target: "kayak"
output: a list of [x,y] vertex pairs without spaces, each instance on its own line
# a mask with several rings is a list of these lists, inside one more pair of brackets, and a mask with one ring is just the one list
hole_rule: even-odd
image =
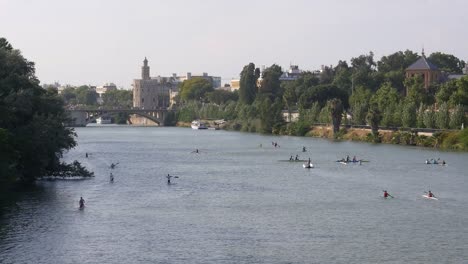
[[353,161],[351,160],[347,162],[344,160],[336,160],[336,162],[340,162],[341,164],[341,162],[348,163],[354,163],[365,162],[369,162],[371,161],[365,160],[359,160]]
[[314,165],[311,163],[307,164],[303,164],[303,168],[310,168],[308,169],[313,168],[314,168]]
[[427,199],[436,200],[438,200],[438,198],[434,197],[430,197],[427,195],[423,195],[421,196]]
[[342,165],[347,165],[348,163],[349,162],[340,161],[339,163],[344,164]]
[[280,162],[307,162],[307,160],[277,160]]

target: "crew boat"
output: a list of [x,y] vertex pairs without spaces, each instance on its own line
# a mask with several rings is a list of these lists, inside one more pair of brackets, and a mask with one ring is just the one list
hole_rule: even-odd
[[205,125],[206,124],[198,120],[194,120],[193,122],[192,120],[191,127],[191,128],[196,130],[199,129],[207,129],[207,126]]

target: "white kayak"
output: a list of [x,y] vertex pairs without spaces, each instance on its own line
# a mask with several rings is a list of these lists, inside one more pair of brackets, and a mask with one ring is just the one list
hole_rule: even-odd
[[311,163],[307,164],[303,164],[303,168],[314,168],[314,165]]
[[430,197],[427,195],[422,195],[422,197],[425,197],[423,198],[434,200],[439,200],[435,197]]

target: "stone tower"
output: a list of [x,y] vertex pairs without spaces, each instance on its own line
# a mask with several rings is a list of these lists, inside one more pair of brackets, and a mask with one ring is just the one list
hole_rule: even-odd
[[150,78],[150,69],[148,65],[148,61],[146,57],[145,56],[144,62],[143,60],[144,64],[142,67],[142,79],[145,80],[149,80]]

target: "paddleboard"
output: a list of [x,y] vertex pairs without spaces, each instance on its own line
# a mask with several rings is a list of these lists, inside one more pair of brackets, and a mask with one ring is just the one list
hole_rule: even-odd
[[438,198],[434,197],[430,197],[427,195],[423,195],[421,196],[427,199],[436,200],[438,200]]

